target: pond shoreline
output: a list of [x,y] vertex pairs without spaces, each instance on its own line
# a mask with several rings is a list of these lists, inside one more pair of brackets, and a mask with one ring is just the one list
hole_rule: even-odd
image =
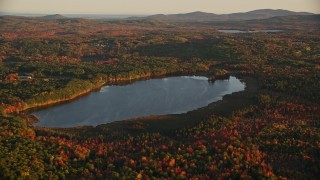
[[235,77],[231,76],[225,80],[219,80],[213,83],[209,82],[207,77],[199,76],[178,76],[166,78],[154,79],[144,81],[140,81],[123,86],[104,86],[99,92],[93,92],[89,95],[74,101],[70,103],[34,112],[41,120],[36,126],[54,127],[70,127],[86,125],[90,125],[95,126],[116,121],[153,115],[178,114],[182,114],[195,109],[206,106],[211,103],[220,100],[224,95],[245,90],[245,84]]
[[[252,83],[247,83],[247,78],[242,78],[236,75],[235,77],[239,78],[243,83],[244,81],[246,85],[245,90],[238,92],[234,92],[234,93],[223,96],[222,99],[215,102],[213,102],[206,106],[180,114],[157,115],[140,117],[134,118],[130,118],[112,122],[100,124],[96,126],[86,125],[82,126],[66,127],[49,127],[47,128],[60,129],[71,129],[93,128],[108,127],[112,127],[117,126],[115,129],[122,127],[125,124],[132,124],[128,129],[136,126],[133,124],[141,123],[147,126],[149,130],[155,131],[158,129],[168,129],[175,129],[178,125],[170,125],[167,127],[163,128],[170,120],[169,124],[173,124],[177,122],[180,123],[179,127],[181,127],[181,122],[185,125],[182,126],[195,124],[193,122],[199,122],[199,119],[202,119],[211,113],[205,111],[211,111],[214,106],[216,110],[216,108],[221,106],[225,107],[229,105],[223,102],[229,101],[235,96],[240,93],[246,92]],[[181,121],[181,118],[188,120]],[[36,127],[40,128],[41,126]],[[188,122],[192,121],[192,123]]]

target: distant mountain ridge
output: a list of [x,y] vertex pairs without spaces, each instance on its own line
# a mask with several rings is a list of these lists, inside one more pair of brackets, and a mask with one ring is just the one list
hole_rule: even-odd
[[194,22],[205,21],[232,21],[247,20],[262,19],[266,19],[279,16],[301,15],[313,15],[313,13],[303,12],[297,12],[280,9],[276,10],[270,9],[259,9],[261,10],[256,10],[242,13],[222,14],[221,15],[212,13],[208,13],[199,11],[183,14],[171,14],[167,15],[161,14],[153,15],[145,17],[136,18],[132,17],[127,19],[144,20],[161,20],[189,22],[196,21]]
[[319,24],[320,26],[320,14],[316,14],[312,15],[296,15],[282,16],[278,16],[266,19],[249,20],[245,22],[264,23],[280,23],[282,24],[287,23],[291,24],[295,23],[312,24]]

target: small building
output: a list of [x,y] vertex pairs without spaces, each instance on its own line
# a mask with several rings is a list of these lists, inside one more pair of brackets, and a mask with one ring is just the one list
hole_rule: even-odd
[[19,76],[19,79],[32,79],[32,77],[30,76]]

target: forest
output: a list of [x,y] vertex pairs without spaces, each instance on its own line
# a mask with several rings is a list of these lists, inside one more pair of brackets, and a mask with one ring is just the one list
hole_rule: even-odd
[[[227,179],[318,179],[320,168],[320,27],[319,16],[308,19],[297,17],[244,22],[212,23],[200,22],[194,23],[157,20],[116,20],[112,21],[75,18],[57,19],[45,19],[11,16],[0,16],[0,168],[0,179]],[[33,126],[38,120],[29,113],[34,109],[71,100],[88,93],[106,84],[127,84],[138,80],[161,77],[187,75],[202,75],[212,78],[220,78],[230,74],[241,79],[247,84],[246,90],[226,96],[223,100],[199,109],[182,114],[147,117],[99,125],[95,127],[87,126],[68,128],[52,128]],[[279,29],[283,31],[273,33],[222,33],[219,29]]]

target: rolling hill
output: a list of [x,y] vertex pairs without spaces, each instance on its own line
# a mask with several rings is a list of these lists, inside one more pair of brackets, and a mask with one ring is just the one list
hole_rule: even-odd
[[133,19],[138,20],[136,19],[145,20],[165,20],[169,21],[188,22],[195,22],[216,21],[234,21],[247,20],[262,19],[266,19],[279,16],[303,15],[312,15],[312,13],[302,12],[296,12],[285,10],[280,9],[276,10],[270,9],[259,9],[261,10],[256,10],[242,13],[222,14],[218,14],[202,12],[198,11],[184,14],[171,14],[167,15],[161,14],[153,15],[145,17],[136,17],[138,18],[132,17],[128,19]]
[[54,14],[52,15],[48,15],[40,17],[42,19],[64,19],[68,18],[64,16],[59,14]]

